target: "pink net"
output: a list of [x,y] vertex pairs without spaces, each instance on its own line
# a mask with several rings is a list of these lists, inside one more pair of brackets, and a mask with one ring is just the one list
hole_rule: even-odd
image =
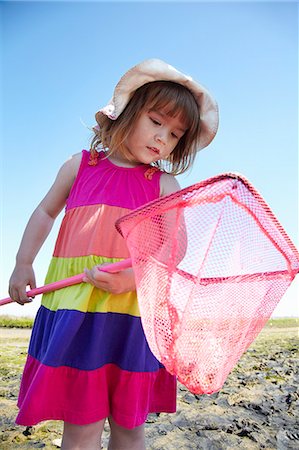
[[239,175],[225,174],[210,179],[150,203],[119,220],[116,226],[126,240],[131,255],[136,281],[142,324],[150,347],[156,358],[192,392],[209,394],[219,390],[233,367],[258,334],[299,270],[299,254],[279,223],[263,200],[249,182]]

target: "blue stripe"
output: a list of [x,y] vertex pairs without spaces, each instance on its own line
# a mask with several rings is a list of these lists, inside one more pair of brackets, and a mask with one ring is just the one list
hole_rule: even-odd
[[106,364],[112,363],[124,370],[136,372],[154,372],[164,367],[154,356],[149,348],[143,330],[140,317],[117,313],[87,313],[71,310],[64,310],[52,311],[41,305],[36,317],[28,353],[45,365],[56,367],[61,366],[67,366],[83,370],[93,370],[101,367]]

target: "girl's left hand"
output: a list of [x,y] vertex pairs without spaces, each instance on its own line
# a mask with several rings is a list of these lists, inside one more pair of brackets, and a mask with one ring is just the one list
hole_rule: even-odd
[[85,276],[83,279],[84,282],[87,282],[102,290],[107,291],[114,294],[119,294],[134,291],[136,288],[135,282],[134,273],[132,268],[125,269],[121,271],[114,273],[110,273],[99,270],[102,265],[97,265],[99,266],[95,266],[90,270],[88,269],[84,269]]

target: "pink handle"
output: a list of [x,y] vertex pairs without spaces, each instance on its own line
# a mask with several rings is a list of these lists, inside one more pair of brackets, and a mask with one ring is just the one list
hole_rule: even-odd
[[[35,296],[44,293],[53,291],[69,286],[81,283],[85,275],[86,274],[82,273],[59,281],[48,284],[44,286],[38,287],[28,291],[26,293],[28,297]],[[111,273],[115,273],[130,267],[132,266],[132,262],[130,258],[114,263],[104,265],[103,267],[99,268],[99,271],[107,272]],[[10,297],[0,300],[0,306],[14,302]]]
[[114,273],[124,270],[124,269],[132,267],[132,262],[131,258],[128,258],[121,261],[109,264],[107,264],[99,268],[99,271]]

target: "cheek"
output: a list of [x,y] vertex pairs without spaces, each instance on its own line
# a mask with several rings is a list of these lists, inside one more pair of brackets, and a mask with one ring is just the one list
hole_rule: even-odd
[[163,159],[167,159],[173,152],[175,149],[176,148],[172,148],[170,149],[164,153],[163,158]]
[[171,144],[169,154],[173,152],[176,148],[178,144],[178,142],[174,142],[176,143]]
[[129,134],[126,140],[126,143],[131,144],[132,144],[132,142],[136,141],[136,132],[133,128]]

